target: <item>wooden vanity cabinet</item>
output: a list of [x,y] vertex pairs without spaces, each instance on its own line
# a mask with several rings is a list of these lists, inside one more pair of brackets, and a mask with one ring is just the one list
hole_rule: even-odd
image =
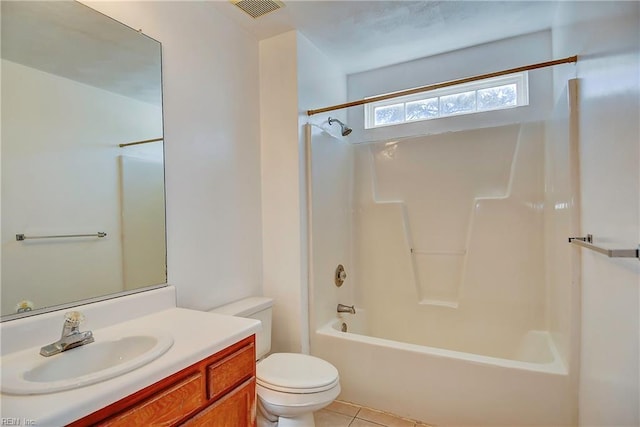
[[256,407],[255,376],[255,342],[253,335],[207,358],[121,400],[70,424],[69,427],[92,426],[116,427],[125,426],[174,426],[247,427],[255,427]]

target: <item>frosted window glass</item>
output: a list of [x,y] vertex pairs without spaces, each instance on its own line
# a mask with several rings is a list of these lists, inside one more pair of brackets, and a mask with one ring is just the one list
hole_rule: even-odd
[[439,113],[439,108],[438,97],[426,99],[406,103],[406,121],[426,119],[438,117]]
[[476,91],[466,92],[440,97],[440,110],[442,115],[450,115],[467,112],[473,112],[476,108]]
[[516,84],[510,84],[501,86],[477,90],[477,96],[478,110],[488,110],[508,107],[517,106],[517,88]]
[[400,103],[402,104],[397,104],[379,107],[376,107],[374,111],[374,118],[375,125],[383,125],[387,124],[400,123],[404,121],[404,103]]

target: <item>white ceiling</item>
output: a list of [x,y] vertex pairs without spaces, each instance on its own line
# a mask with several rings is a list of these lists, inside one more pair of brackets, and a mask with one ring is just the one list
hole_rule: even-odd
[[[348,74],[349,74],[550,28],[558,1],[389,1],[353,0],[349,1],[285,0],[285,7],[255,20],[227,0],[214,0],[207,3],[262,40],[296,28]],[[160,102],[160,67],[159,44],[143,35],[77,2],[38,2],[2,1],[2,57],[22,64],[156,104]]]
[[294,29],[298,30],[348,74],[354,73],[515,36],[550,28],[558,1],[372,1],[354,0],[348,1],[284,0],[285,7],[255,20],[229,2],[224,0],[212,2],[213,6],[259,38],[264,39]]

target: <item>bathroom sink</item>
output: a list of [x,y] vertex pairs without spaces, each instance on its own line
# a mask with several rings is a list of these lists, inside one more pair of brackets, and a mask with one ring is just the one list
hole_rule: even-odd
[[2,358],[2,382],[0,386],[2,393],[23,395],[52,393],[76,388],[103,381],[127,373],[148,363],[165,353],[173,344],[173,339],[166,334],[158,332],[144,332],[108,339],[101,339],[99,334],[95,334],[95,342],[45,358],[38,353],[40,349],[32,349],[15,353]]

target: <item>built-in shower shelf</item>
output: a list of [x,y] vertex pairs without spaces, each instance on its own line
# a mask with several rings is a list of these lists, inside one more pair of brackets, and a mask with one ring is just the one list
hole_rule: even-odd
[[420,301],[419,300],[419,305],[437,306],[444,307],[453,308],[457,309],[459,305],[457,301],[444,300],[428,299],[424,299]]
[[467,251],[465,250],[467,249],[445,251],[447,250],[423,250],[413,248],[409,249],[412,254],[419,255],[432,255],[455,256],[459,256],[466,255]]

